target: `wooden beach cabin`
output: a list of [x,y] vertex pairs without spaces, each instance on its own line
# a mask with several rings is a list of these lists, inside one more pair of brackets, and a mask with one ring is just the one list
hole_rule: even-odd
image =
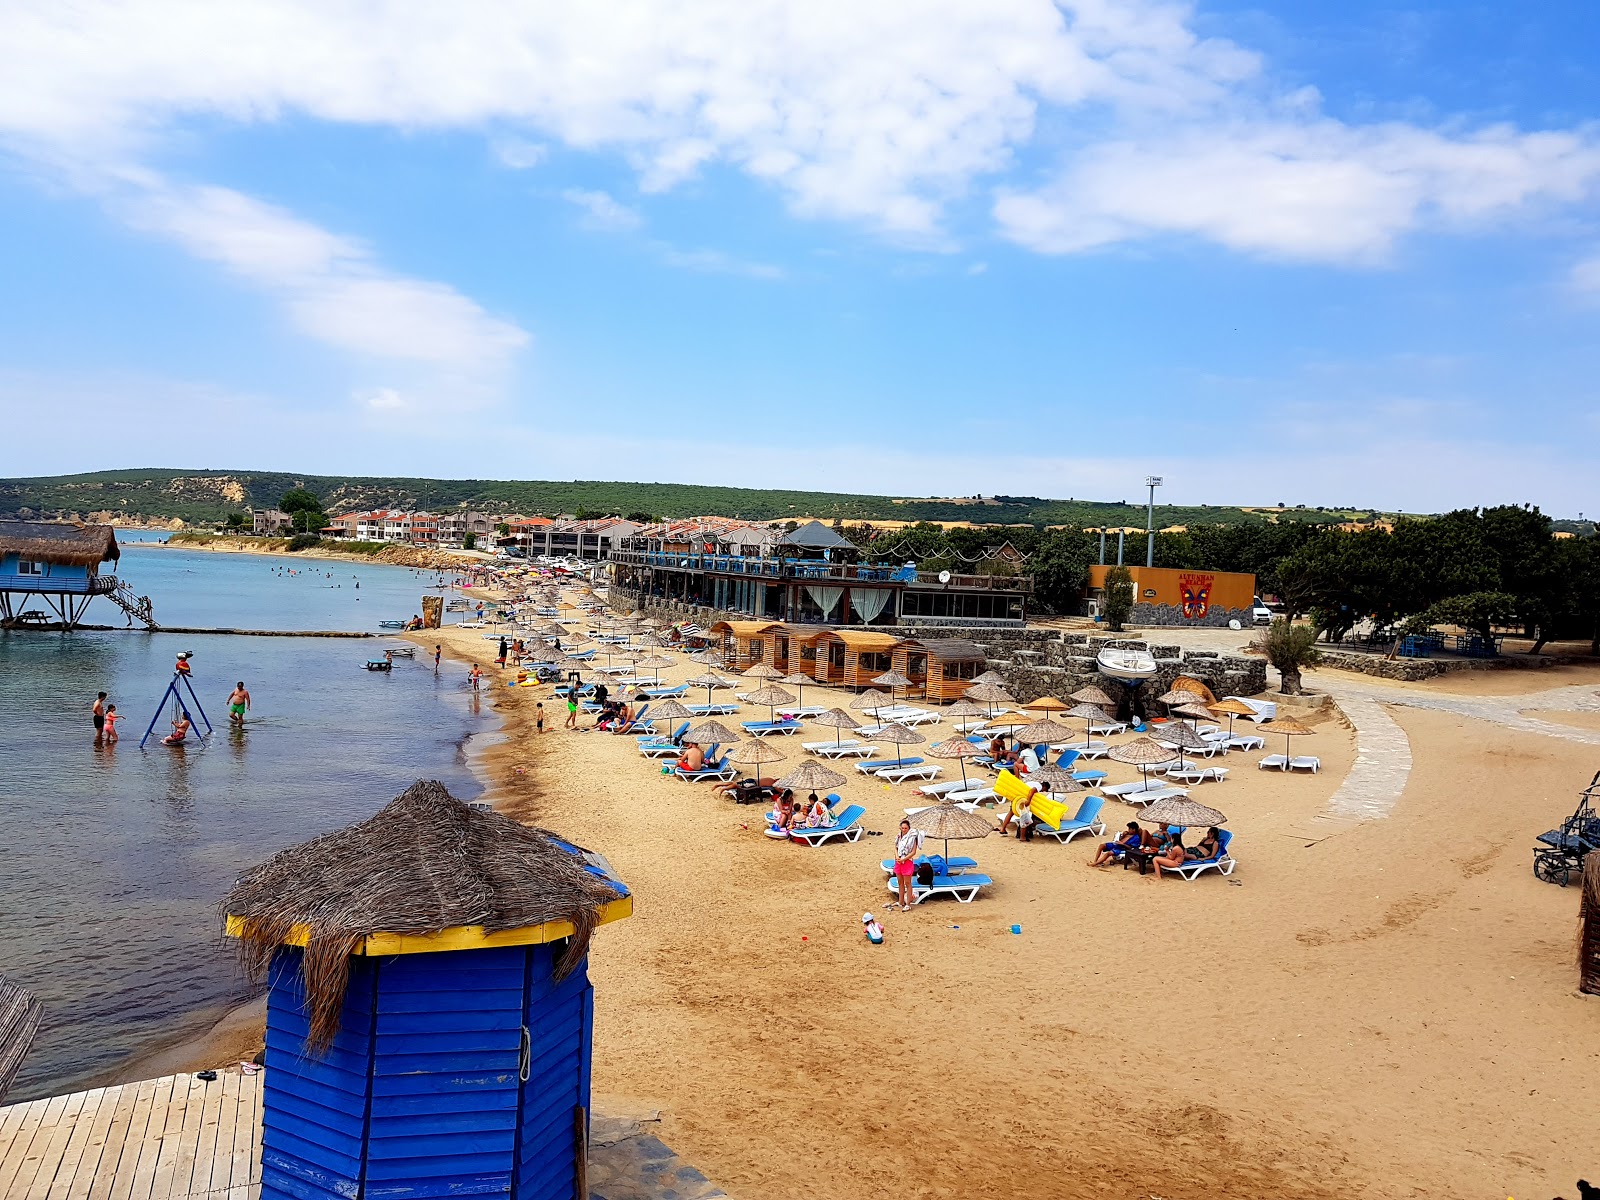
[[589,1195],[586,1172],[594,999],[585,969],[589,936],[596,926],[630,916],[633,898],[602,860],[541,831],[455,799],[437,782],[419,782],[368,821],[284,851],[240,877],[225,902],[228,934],[239,938],[246,967],[268,978],[260,1197],[265,1200],[498,1195],[517,1200],[572,1200]]
[[842,627],[830,629],[815,639],[817,681],[842,687],[861,688],[871,686],[874,678],[891,670],[893,665],[893,650],[901,640],[892,635],[856,628]]
[[[100,563],[119,561],[120,552],[112,526],[0,520],[0,629],[27,626],[70,629],[77,627],[93,596],[108,595],[127,612],[154,629],[148,598],[134,599],[112,574],[100,574]],[[36,602],[46,607],[31,607]]]
[[758,620],[730,620],[717,622],[709,627],[708,633],[731,666],[742,670],[765,660],[767,645],[765,637],[768,630],[778,626],[777,622]]
[[949,638],[945,639],[906,639],[897,645],[892,654],[893,670],[913,681],[907,694],[920,694],[931,700],[943,702],[959,699],[972,684],[972,680],[985,670],[986,656],[982,649],[968,639]]
[[821,635],[829,631],[828,626],[784,623],[771,625],[763,634],[765,662],[786,674],[797,672],[816,678],[817,657],[816,642]]

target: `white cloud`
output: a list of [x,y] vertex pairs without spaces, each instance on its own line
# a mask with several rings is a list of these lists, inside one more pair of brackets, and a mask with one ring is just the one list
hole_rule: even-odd
[[635,230],[642,224],[642,217],[637,211],[617,201],[605,191],[572,188],[564,190],[561,196],[582,211],[581,225],[595,231],[624,232]]
[[492,146],[496,159],[503,165],[516,170],[527,170],[539,165],[547,159],[550,148],[544,144],[520,138],[510,137],[495,140]]
[[667,265],[701,273],[728,275],[759,280],[779,280],[786,277],[786,272],[778,265],[741,259],[713,249],[682,250],[661,243],[657,248],[663,260]]
[[1577,291],[1584,294],[1600,296],[1600,253],[1579,262],[1572,267],[1569,276],[1569,283]]
[[514,324],[489,315],[472,300],[444,284],[400,276],[384,270],[364,243],[314,226],[284,210],[226,188],[177,185],[148,172],[136,172],[102,184],[106,203],[137,229],[167,238],[197,257],[214,263],[281,300],[294,325],[308,336],[338,348],[374,358],[403,361],[473,375],[499,372],[528,341],[528,335]]
[[390,412],[400,410],[407,407],[405,398],[394,388],[375,388],[366,391],[358,392],[354,397],[359,404],[371,410],[381,412]]

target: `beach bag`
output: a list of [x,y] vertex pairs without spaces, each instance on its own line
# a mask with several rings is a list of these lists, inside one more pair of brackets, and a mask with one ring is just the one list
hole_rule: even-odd
[[922,886],[931,886],[934,879],[934,866],[928,862],[923,862],[916,865],[915,872],[916,883]]

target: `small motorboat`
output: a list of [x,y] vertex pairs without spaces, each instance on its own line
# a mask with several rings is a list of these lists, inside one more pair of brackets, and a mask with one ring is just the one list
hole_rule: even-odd
[[1108,648],[1100,651],[1097,657],[1100,672],[1119,681],[1135,683],[1154,676],[1157,670],[1156,662],[1150,653],[1143,650],[1119,648]]
[[379,628],[388,629],[404,629],[406,622],[398,620],[386,620],[378,622]]

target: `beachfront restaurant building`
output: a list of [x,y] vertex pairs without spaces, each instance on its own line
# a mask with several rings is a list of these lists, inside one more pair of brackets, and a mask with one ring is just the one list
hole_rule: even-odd
[[613,588],[641,603],[656,598],[791,625],[859,626],[898,625],[1021,627],[1031,583],[1026,577],[919,571],[914,563],[874,562],[839,533],[814,520],[786,533],[767,532],[765,541],[733,540],[720,531],[697,533],[693,538],[649,528],[616,540],[609,554]]

